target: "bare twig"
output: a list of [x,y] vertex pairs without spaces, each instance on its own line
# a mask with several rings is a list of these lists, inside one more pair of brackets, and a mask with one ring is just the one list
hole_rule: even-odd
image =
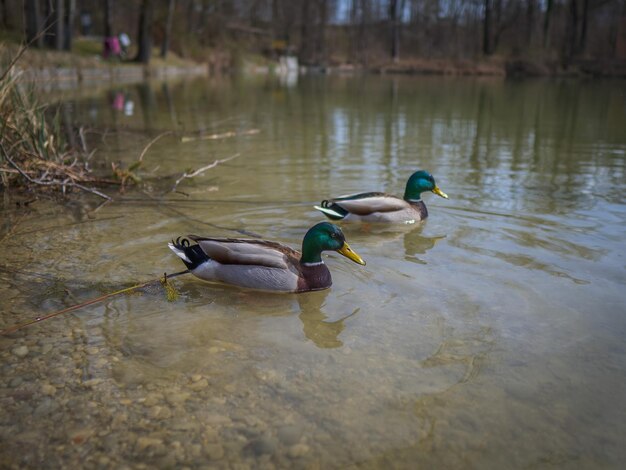
[[84,191],[90,192],[104,199],[111,201],[113,199],[112,198],[105,194],[99,191],[94,188],[90,188],[74,182],[71,185],[83,190]]
[[61,186],[64,194],[65,192],[66,186],[76,187],[84,191],[90,192],[103,198],[108,200],[112,200],[112,198],[105,194],[93,188],[89,188],[74,181],[69,177],[62,181],[44,181],[40,179],[34,179],[27,174],[21,167],[14,162],[4,148],[4,147],[0,142],[0,148],[4,154],[4,158],[26,179],[31,183],[44,186]]
[[196,141],[201,140],[216,140],[238,136],[254,135],[259,133],[261,131],[258,129],[252,129],[248,130],[239,132],[235,131],[231,131],[195,137],[188,137],[184,136],[181,138],[181,142],[184,143]]
[[154,143],[160,139],[165,136],[173,133],[173,131],[165,131],[157,136],[145,146],[143,150],[138,159],[138,162],[142,162],[144,156],[147,151]]
[[82,147],[84,153],[88,153],[88,151],[86,143],[84,127],[82,125],[79,129],[79,135]]
[[0,76],[0,81],[2,81],[25,52],[29,47],[47,32],[47,31],[57,24],[57,20],[56,20],[40,31],[26,44],[22,45],[16,55],[11,61],[4,72]]
[[185,172],[182,176],[177,179],[173,187],[170,191],[171,192],[175,191],[182,180],[188,178],[192,178],[199,175],[208,170],[215,167],[220,164],[229,161],[241,155],[238,153],[232,156],[224,159],[217,160],[210,164],[196,170],[190,173]]

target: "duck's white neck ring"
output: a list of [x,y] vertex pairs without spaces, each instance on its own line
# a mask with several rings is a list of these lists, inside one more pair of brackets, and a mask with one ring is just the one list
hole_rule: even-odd
[[325,263],[322,261],[318,261],[320,262],[302,262],[301,264],[304,266],[310,267],[315,266],[323,265]]

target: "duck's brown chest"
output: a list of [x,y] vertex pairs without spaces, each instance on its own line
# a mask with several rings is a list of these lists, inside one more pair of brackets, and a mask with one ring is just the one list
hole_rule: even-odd
[[309,265],[300,264],[301,275],[298,281],[298,292],[325,289],[332,285],[332,280],[330,272],[324,263],[319,263],[321,264]]

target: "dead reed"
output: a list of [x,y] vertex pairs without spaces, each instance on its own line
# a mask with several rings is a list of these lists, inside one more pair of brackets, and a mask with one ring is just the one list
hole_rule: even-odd
[[[59,115],[37,101],[34,89],[18,81],[19,75],[9,68],[0,77],[0,185],[3,189],[16,188],[33,192],[51,192],[64,194],[76,190],[89,192],[105,199],[111,198],[93,186],[100,182],[89,170],[89,155],[85,147],[75,148],[68,144],[67,133],[75,130],[62,128]],[[76,141],[84,142],[79,129]]]

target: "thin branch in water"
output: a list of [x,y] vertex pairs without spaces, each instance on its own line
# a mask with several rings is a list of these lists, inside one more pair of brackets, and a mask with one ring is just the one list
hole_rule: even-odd
[[109,201],[113,200],[112,199],[112,198],[105,194],[99,191],[94,188],[91,188],[87,187],[75,182],[74,181],[71,185],[88,192],[90,192],[100,197]]
[[118,295],[132,292],[136,290],[158,282],[165,288],[168,300],[175,300],[177,294],[174,288],[168,284],[168,279],[189,273],[189,270],[178,272],[170,275],[166,274],[162,277],[145,282],[94,298],[88,300],[43,316],[39,316],[25,322],[0,330],[0,335],[5,335],[16,331],[36,323],[73,311],[105,300]]
[[194,171],[190,173],[185,172],[182,176],[177,179],[175,183],[170,192],[173,192],[177,190],[177,188],[181,181],[187,178],[192,178],[199,175],[208,170],[215,167],[220,164],[231,160],[240,156],[240,154],[238,153],[224,159],[217,160],[212,163]]
[[144,155],[153,144],[160,139],[165,136],[173,133],[173,131],[167,131],[158,135],[145,146],[138,159],[138,162],[142,162]]
[[228,138],[238,136],[255,135],[261,132],[259,129],[249,129],[251,130],[241,131],[243,132],[231,131],[195,137],[190,137],[184,136],[180,139],[182,143],[186,143],[201,140],[216,140]]

